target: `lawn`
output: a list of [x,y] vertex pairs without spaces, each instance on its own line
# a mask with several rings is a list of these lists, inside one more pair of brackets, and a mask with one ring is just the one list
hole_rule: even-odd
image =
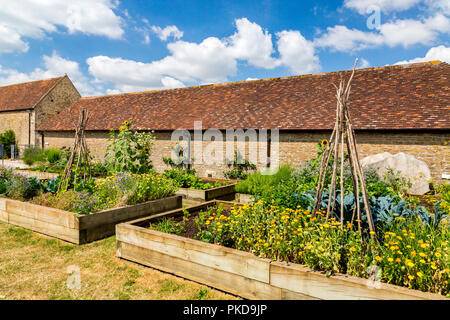
[[[28,230],[0,223],[0,299],[140,299],[236,299],[235,297],[183,279],[116,258],[116,238],[112,237],[86,245],[80,246],[69,244],[65,242],[34,233]],[[81,289],[68,289],[67,282],[69,277],[75,277],[69,274],[68,270],[71,266],[80,269]]]

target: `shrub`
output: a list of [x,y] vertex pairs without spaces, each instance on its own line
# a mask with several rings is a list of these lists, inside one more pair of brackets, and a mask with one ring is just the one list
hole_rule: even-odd
[[13,174],[6,183],[6,195],[12,199],[23,200],[27,200],[37,195],[41,187],[39,180],[35,177],[28,178],[24,176],[17,174]]
[[11,153],[11,145],[15,144],[17,148],[15,134],[13,130],[8,130],[1,134],[0,135],[0,144],[4,144],[4,151],[6,156],[12,158],[13,156]]
[[41,148],[34,147],[30,147],[24,151],[23,160],[25,164],[30,165],[34,164],[36,162],[42,162],[46,160],[46,157],[44,153]]
[[47,160],[50,164],[54,164],[59,161],[62,157],[62,152],[60,149],[56,148],[50,148],[44,150],[44,154]]

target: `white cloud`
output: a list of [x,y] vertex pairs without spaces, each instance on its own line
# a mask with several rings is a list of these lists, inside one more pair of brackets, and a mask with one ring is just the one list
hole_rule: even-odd
[[318,38],[314,39],[314,44],[318,47],[328,47],[334,50],[347,52],[348,51],[355,51],[382,45],[384,41],[383,37],[380,34],[371,32],[365,32],[355,29],[350,29],[345,26],[338,25],[336,26],[327,28],[327,32]]
[[408,10],[420,2],[420,0],[345,0],[344,6],[348,8],[355,9],[358,13],[363,14],[367,13],[366,10],[370,7],[374,6],[378,6],[383,12],[400,11]]
[[83,95],[97,94],[98,92],[89,84],[89,80],[87,78],[80,70],[77,62],[65,59],[61,57],[55,52],[50,56],[44,55],[42,58],[45,69],[35,68],[31,73],[23,73],[13,69],[3,69],[0,65],[0,84],[4,85],[32,81],[56,77],[64,75],[66,73],[73,82],[75,86],[80,92]]
[[6,52],[4,53],[15,52],[24,52],[28,51],[28,44],[23,41],[20,36],[20,35],[11,30],[7,27],[3,25],[0,24],[0,52]]
[[435,60],[439,60],[450,64],[450,47],[446,47],[442,45],[436,47],[430,48],[424,57],[420,57],[410,60],[398,61],[400,62],[394,63],[397,64],[403,64],[414,63],[431,61]]
[[371,66],[369,65],[371,65],[369,61],[363,58],[360,58],[358,62],[358,66],[356,67],[361,68],[367,68]]
[[415,44],[430,45],[436,42],[440,35],[444,33],[450,33],[450,19],[442,14],[438,14],[422,20],[405,19],[401,20],[395,20],[381,25],[378,32],[367,32],[355,29],[350,29],[345,26],[339,25],[332,27],[328,27],[326,32],[314,40],[314,44],[318,47],[328,47],[333,50],[347,52],[363,50],[364,49],[378,47],[384,45],[392,47],[399,46],[408,47]]
[[253,66],[269,69],[282,66],[290,69],[295,74],[312,72],[319,69],[319,58],[315,55],[313,43],[304,38],[299,31],[284,31],[277,33],[277,44],[280,57],[275,59],[272,55],[274,50],[270,34],[258,25],[244,18],[235,20],[237,31],[229,37],[222,39],[214,37],[209,37],[198,43],[183,41],[170,42],[167,46],[170,54],[163,59],[147,63],[124,59],[104,56],[97,56],[87,59],[90,73],[95,77],[98,82],[106,82],[114,84],[114,89],[123,92],[146,90],[152,89],[181,87],[187,84],[200,84],[224,82],[237,73],[238,61],[244,61]]
[[250,22],[247,18],[244,18],[235,20],[237,32],[231,36],[226,40],[229,54],[237,59],[243,60],[247,60],[251,65],[268,69],[274,68],[277,64],[276,60],[272,56],[274,51],[272,43],[272,37],[267,30],[263,30],[258,24]]
[[446,15],[450,15],[450,1],[446,0],[425,0],[426,3],[432,11],[437,12],[441,12],[441,13]]
[[381,25],[380,32],[384,39],[384,43],[391,47],[399,45],[406,47],[416,44],[430,45],[437,39],[440,33],[448,33],[450,30],[450,22],[448,18],[440,14],[421,21],[408,19],[402,20],[398,20]]
[[[26,51],[27,45],[23,38],[41,38],[49,33],[61,31],[59,28],[64,27],[70,35],[79,32],[87,34],[105,36],[113,39],[117,39],[121,38],[124,32],[121,26],[121,18],[115,14],[113,10],[118,5],[108,0],[79,0],[75,1],[55,0],[0,0],[0,52],[22,51]],[[6,29],[8,33],[8,41],[2,36]]]
[[178,29],[175,25],[171,25],[164,28],[162,28],[158,26],[152,26],[151,28],[153,32],[157,34],[157,36],[163,41],[167,41],[168,37],[172,37],[175,39],[179,39],[183,36],[183,32]]
[[312,42],[305,39],[299,31],[283,31],[276,34],[278,38],[277,44],[280,55],[280,64],[289,67],[293,74],[311,73],[320,69],[319,58],[315,55],[314,46]]

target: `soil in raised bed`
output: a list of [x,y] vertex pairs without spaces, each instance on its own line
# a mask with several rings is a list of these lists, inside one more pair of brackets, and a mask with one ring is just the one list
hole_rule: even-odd
[[[178,234],[177,235],[188,238],[197,240],[196,237],[199,231],[196,224],[195,225],[195,220],[197,217],[197,213],[191,213],[189,217],[185,220],[184,225],[184,231]],[[146,227],[153,229],[154,230],[158,230],[155,226],[160,222],[159,218],[158,220],[148,223],[150,224]],[[172,217],[167,219],[167,220],[172,221],[179,223],[183,223],[182,221],[182,217]],[[231,209],[224,208],[224,209],[221,213],[221,215],[228,216],[231,214]]]

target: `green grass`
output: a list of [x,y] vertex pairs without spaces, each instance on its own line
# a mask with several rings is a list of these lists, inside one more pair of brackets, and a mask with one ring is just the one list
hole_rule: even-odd
[[[79,246],[37,234],[28,230],[0,223],[0,300],[7,299],[49,299],[53,300],[70,299],[116,299],[120,300],[147,299],[235,299],[235,297],[205,287],[195,283],[123,260],[116,258],[116,241],[114,236],[90,244]],[[77,290],[68,289],[67,282],[70,275],[67,270],[68,266],[75,266],[79,268],[81,279],[81,289]]]

